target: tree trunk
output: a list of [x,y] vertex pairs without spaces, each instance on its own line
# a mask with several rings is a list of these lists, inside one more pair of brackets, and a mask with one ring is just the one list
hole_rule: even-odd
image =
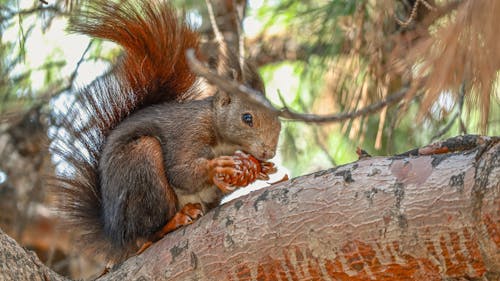
[[8,236],[0,229],[0,280],[16,280],[45,281],[49,280],[53,281],[64,280],[68,280],[60,276],[41,263],[35,254],[24,249],[16,243],[16,241]]
[[[437,155],[413,157],[368,158],[343,166],[301,177],[263,189],[232,201],[210,212],[193,224],[168,235],[141,255],[129,259],[98,280],[322,280],[500,280],[500,142],[469,151]],[[4,265],[6,256],[0,254],[0,264]],[[5,236],[0,234],[0,243],[3,249]]]

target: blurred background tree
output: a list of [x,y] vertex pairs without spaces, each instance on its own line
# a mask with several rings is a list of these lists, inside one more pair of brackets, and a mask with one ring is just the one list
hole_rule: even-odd
[[[463,133],[500,134],[500,98],[499,94],[500,42],[495,36],[496,15],[500,14],[500,2],[493,0],[400,0],[364,1],[332,0],[299,1],[295,0],[225,1],[212,1],[218,26],[232,47],[244,41],[245,49],[240,53],[257,64],[266,83],[267,95],[277,107],[285,106],[299,112],[326,114],[356,111],[402,91],[407,93],[401,100],[375,113],[334,123],[314,124],[295,121],[284,121],[278,159],[293,177],[356,160],[356,147],[361,147],[373,155],[388,155],[424,145],[434,140]],[[48,153],[49,140],[56,134],[65,134],[58,129],[57,114],[70,107],[78,88],[85,86],[98,76],[109,72],[120,53],[119,48],[110,43],[64,32],[69,15],[84,4],[74,1],[0,0],[0,227],[19,242],[37,251],[42,260],[59,272],[74,277],[87,277],[98,269],[102,261],[86,259],[71,251],[67,234],[58,232],[54,227],[54,215],[48,207],[51,200],[43,176],[52,174],[61,164]],[[186,15],[187,20],[202,33],[204,44],[210,44],[213,35],[205,1],[173,1]]]

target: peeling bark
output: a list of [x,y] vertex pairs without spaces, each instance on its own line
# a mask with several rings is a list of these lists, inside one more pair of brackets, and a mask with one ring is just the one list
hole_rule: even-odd
[[[347,165],[301,177],[260,190],[216,208],[191,225],[169,234],[141,255],[129,259],[97,280],[320,280],[500,280],[500,142],[486,147],[479,147],[470,151],[436,155],[420,156],[376,157],[364,159]],[[5,235],[0,235],[2,275],[7,267],[5,261],[30,260],[30,254],[19,248],[15,249],[17,258],[5,253]]]

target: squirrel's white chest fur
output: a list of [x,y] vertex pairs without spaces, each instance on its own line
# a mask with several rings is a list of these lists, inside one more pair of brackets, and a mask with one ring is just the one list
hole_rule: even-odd
[[213,147],[213,149],[212,150],[215,156],[215,157],[227,155],[234,155],[234,154],[237,150],[241,150],[241,148],[239,146],[230,144],[223,143]]
[[218,203],[221,199],[223,195],[215,185],[211,185],[206,187],[195,193],[187,194],[177,194],[178,203],[181,208],[188,203],[199,203],[202,205],[204,213],[208,211],[207,205],[213,205],[215,201]]

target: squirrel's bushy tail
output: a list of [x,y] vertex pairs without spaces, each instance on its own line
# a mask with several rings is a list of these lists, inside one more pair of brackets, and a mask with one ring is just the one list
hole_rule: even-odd
[[95,0],[90,2],[79,15],[70,19],[70,31],[86,34],[92,37],[100,38],[115,42],[123,47],[124,54],[116,69],[115,74],[119,79],[128,81],[137,97],[139,107],[175,99],[182,99],[195,82],[196,76],[190,70],[185,55],[185,51],[191,48],[198,51],[199,36],[185,24],[181,23],[177,17],[175,12],[165,0],[155,1],[127,1]]
[[[56,123],[59,128],[53,137],[51,150],[59,159],[59,170],[50,182],[52,188],[56,196],[56,207],[63,217],[62,227],[66,230],[78,230],[78,240],[85,251],[97,254],[102,254],[107,258],[113,260],[120,260],[130,254],[127,249],[116,249],[103,232],[102,210],[100,182],[98,170],[98,162],[107,134],[119,119],[124,119],[129,113],[125,110],[129,104],[134,102],[134,96],[130,88],[112,76],[105,76],[95,81],[89,86],[81,90],[76,98],[74,105],[63,115],[56,116]],[[108,98],[102,101],[103,97]]]
[[189,48],[198,49],[198,35],[177,19],[173,9],[164,1],[136,1],[126,0],[118,3],[108,0],[88,1],[83,11],[71,19],[71,30],[77,32],[113,41],[122,46],[124,53],[114,70],[109,74],[98,79],[89,86],[77,93],[76,102],[66,113],[56,116],[55,121],[60,130],[54,135],[51,150],[61,159],[62,165],[67,168],[58,174],[52,182],[57,196],[58,209],[66,216],[65,227],[79,229],[81,233],[81,240],[85,249],[101,253],[114,260],[119,260],[130,254],[127,249],[115,249],[103,232],[101,193],[98,165],[103,146],[109,132],[131,113],[139,109],[153,104],[190,98],[190,94],[196,95],[195,85],[196,77],[189,69],[184,52]]

